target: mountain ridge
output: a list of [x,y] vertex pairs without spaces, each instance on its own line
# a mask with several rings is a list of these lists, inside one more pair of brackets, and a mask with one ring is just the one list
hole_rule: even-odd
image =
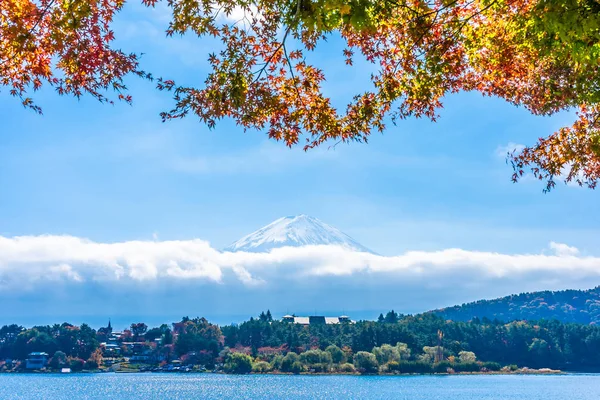
[[457,321],[467,321],[477,318],[497,319],[506,322],[517,320],[539,320],[544,319],[549,320],[554,319],[564,322],[569,322],[585,324],[600,324],[600,286],[585,290],[570,289],[558,291],[541,291],[516,294],[489,300],[482,300],[429,311],[446,319]]

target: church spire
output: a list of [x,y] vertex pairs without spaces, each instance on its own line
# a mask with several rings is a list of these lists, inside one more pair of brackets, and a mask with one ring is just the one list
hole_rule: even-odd
[[107,328],[112,331],[112,328],[110,318],[109,319],[108,327]]

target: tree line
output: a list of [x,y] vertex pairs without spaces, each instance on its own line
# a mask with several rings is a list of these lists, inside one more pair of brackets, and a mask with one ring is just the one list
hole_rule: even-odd
[[[121,358],[143,353],[148,355],[148,363],[162,364],[178,360],[184,363],[220,369],[230,372],[306,372],[405,372],[424,373],[453,371],[464,372],[507,370],[525,367],[570,370],[591,370],[600,368],[600,327],[562,322],[554,320],[505,322],[476,318],[468,322],[446,320],[433,314],[406,316],[391,311],[374,321],[328,325],[302,325],[274,320],[269,311],[239,324],[218,326],[202,318],[184,318],[179,322],[149,329],[144,323],[136,323],[119,335],[118,343],[121,347]],[[56,367],[68,365],[77,369],[94,369],[102,366],[107,350],[104,345],[111,333],[107,328],[93,329],[85,324],[78,326],[65,323],[49,326],[37,326],[27,329],[17,325],[7,325],[0,328],[0,369],[5,368],[4,360],[25,360],[30,352],[47,352],[51,358],[50,365]]]

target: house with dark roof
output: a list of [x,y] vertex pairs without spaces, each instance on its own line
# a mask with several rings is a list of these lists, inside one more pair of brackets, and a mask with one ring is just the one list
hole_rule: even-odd
[[49,356],[48,353],[42,352],[31,352],[26,360],[26,369],[42,369],[47,365]]

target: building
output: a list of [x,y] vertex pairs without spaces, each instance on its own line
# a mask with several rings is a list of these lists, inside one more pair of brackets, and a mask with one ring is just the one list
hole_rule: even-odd
[[116,343],[113,343],[109,342],[110,343],[104,343],[100,344],[104,347],[104,356],[108,357],[111,356],[118,356],[121,354],[121,350],[120,346]]
[[148,349],[148,345],[144,342],[122,342],[121,345],[122,346],[128,349],[128,351],[138,355],[141,354]]
[[26,369],[40,369],[44,368],[47,364],[49,356],[46,352],[31,352],[26,360]]
[[146,363],[150,362],[151,358],[149,355],[134,355],[129,358],[129,362],[132,363]]
[[303,325],[327,325],[348,323],[349,324],[354,324],[355,322],[348,317],[344,315],[337,317],[313,316],[304,316],[306,317],[291,315],[286,315],[282,318],[282,322],[286,322],[298,324]]
[[105,330],[107,337],[107,341],[101,344],[104,349],[104,353],[103,351],[105,357],[113,357],[121,355],[121,346],[118,340],[121,338],[122,332],[113,331],[110,319],[107,328],[101,328]]

